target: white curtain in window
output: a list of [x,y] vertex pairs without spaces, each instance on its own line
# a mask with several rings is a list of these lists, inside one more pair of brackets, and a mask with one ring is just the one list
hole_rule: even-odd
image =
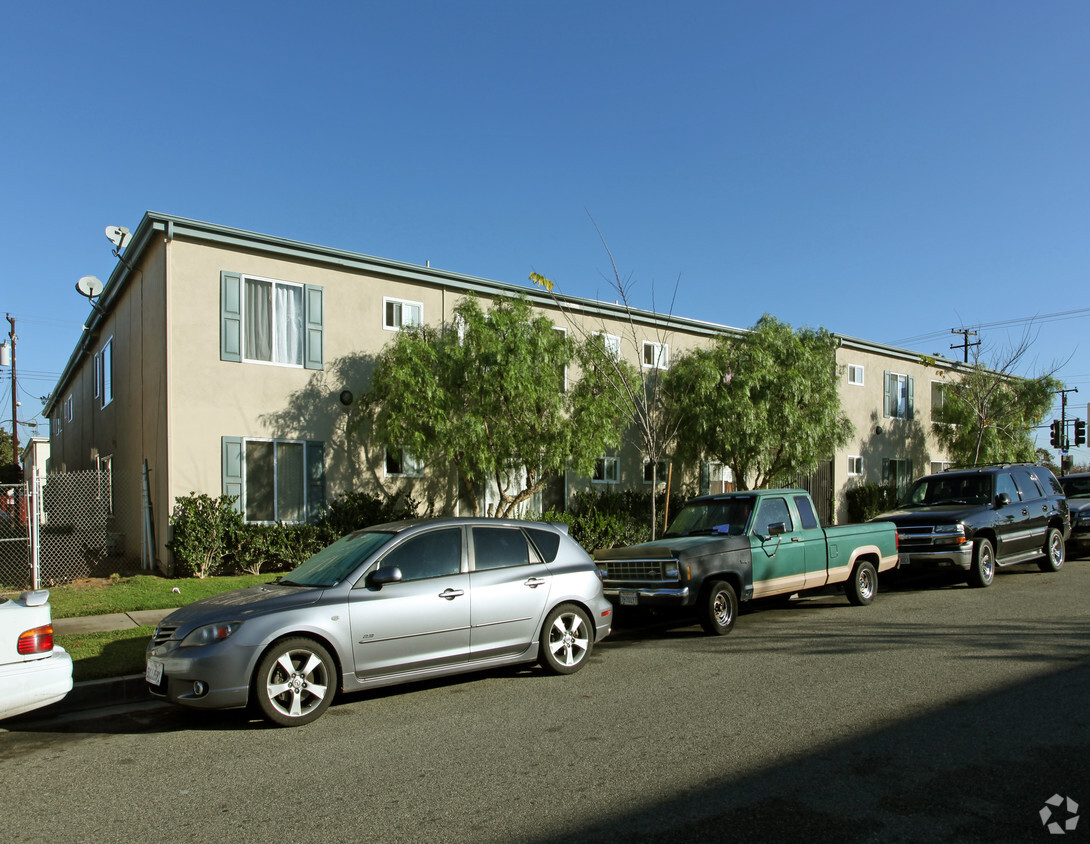
[[276,354],[274,360],[280,363],[303,365],[303,313],[302,288],[288,285],[276,285],[275,294],[275,306],[277,330],[275,334]]

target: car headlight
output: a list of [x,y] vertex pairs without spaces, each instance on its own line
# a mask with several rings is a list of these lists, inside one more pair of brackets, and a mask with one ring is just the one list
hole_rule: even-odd
[[186,636],[180,645],[181,647],[206,645],[227,639],[241,627],[242,622],[235,621],[233,622],[222,622],[203,626],[196,629]]
[[671,579],[677,579],[679,576],[679,567],[677,562],[671,562],[664,565],[663,570],[664,578]]

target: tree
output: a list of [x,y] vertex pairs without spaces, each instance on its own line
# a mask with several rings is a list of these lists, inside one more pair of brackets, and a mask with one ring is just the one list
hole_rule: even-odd
[[737,485],[742,489],[766,487],[784,475],[810,471],[848,442],[853,427],[841,408],[836,376],[835,340],[825,329],[794,329],[766,313],[749,332],[719,337],[712,347],[693,350],[681,356],[672,367],[667,384],[670,402],[679,409],[683,423],[679,433],[678,456],[684,459],[719,461],[731,468]]
[[[664,327],[666,320],[657,323],[652,348],[655,359],[649,364],[644,359],[646,333],[638,328],[635,311],[630,303],[631,284],[623,281],[611,251],[598,229],[599,236],[610,260],[612,275],[609,282],[623,308],[626,320],[625,335],[616,349],[606,347],[604,332],[596,331],[571,313],[569,308],[554,292],[554,282],[536,272],[529,275],[531,282],[552,294],[554,303],[567,316],[569,325],[582,337],[577,351],[582,372],[576,391],[607,403],[609,415],[616,419],[625,439],[641,451],[650,466],[652,489],[650,498],[651,538],[655,538],[657,531],[656,494],[659,465],[667,456],[676,437],[679,421],[676,408],[666,400],[664,389],[667,360],[661,360],[660,353],[669,348],[669,333]],[[624,358],[624,348],[636,355],[634,363]]]
[[1018,343],[1000,352],[990,365],[983,364],[979,347],[974,352],[973,362],[943,387],[943,402],[933,429],[938,442],[943,446],[956,464],[965,465],[1005,462],[1036,462],[1038,454],[1032,431],[1052,406],[1053,394],[1063,385],[1049,372],[1030,379],[1017,376],[1012,373],[1029,350],[1032,340],[1027,334]]
[[481,491],[491,482],[498,489],[499,501],[492,515],[504,518],[544,487],[547,479],[570,465],[588,475],[599,455],[619,441],[619,426],[605,399],[588,389],[566,390],[566,369],[575,358],[575,344],[544,317],[535,315],[525,299],[497,299],[486,314],[475,297],[468,296],[455,307],[455,320],[439,327],[422,326],[403,329],[379,354],[370,397],[376,409],[375,434],[386,444],[401,448],[428,466],[452,465],[477,515]]

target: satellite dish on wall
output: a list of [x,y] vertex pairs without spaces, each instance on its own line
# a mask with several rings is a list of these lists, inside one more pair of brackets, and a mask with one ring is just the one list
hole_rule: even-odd
[[96,298],[102,293],[104,286],[102,282],[95,276],[84,276],[77,281],[76,286],[77,291],[82,295],[90,299]]
[[106,237],[113,243],[118,250],[124,249],[131,238],[131,234],[129,228],[118,226],[106,226],[105,231]]

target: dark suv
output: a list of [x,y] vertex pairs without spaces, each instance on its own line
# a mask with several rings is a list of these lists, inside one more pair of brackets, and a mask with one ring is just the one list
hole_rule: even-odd
[[1072,529],[1067,545],[1068,551],[1081,555],[1090,549],[1090,473],[1074,473],[1060,478],[1060,482],[1066,494],[1070,510]]
[[992,583],[996,567],[1035,560],[1043,571],[1059,571],[1065,560],[1065,543],[1071,532],[1068,504],[1060,483],[1047,467],[1029,464],[1004,464],[946,471],[917,480],[897,509],[875,517],[875,521],[892,521],[898,529],[901,566],[944,565],[965,569],[970,586],[985,587]]

